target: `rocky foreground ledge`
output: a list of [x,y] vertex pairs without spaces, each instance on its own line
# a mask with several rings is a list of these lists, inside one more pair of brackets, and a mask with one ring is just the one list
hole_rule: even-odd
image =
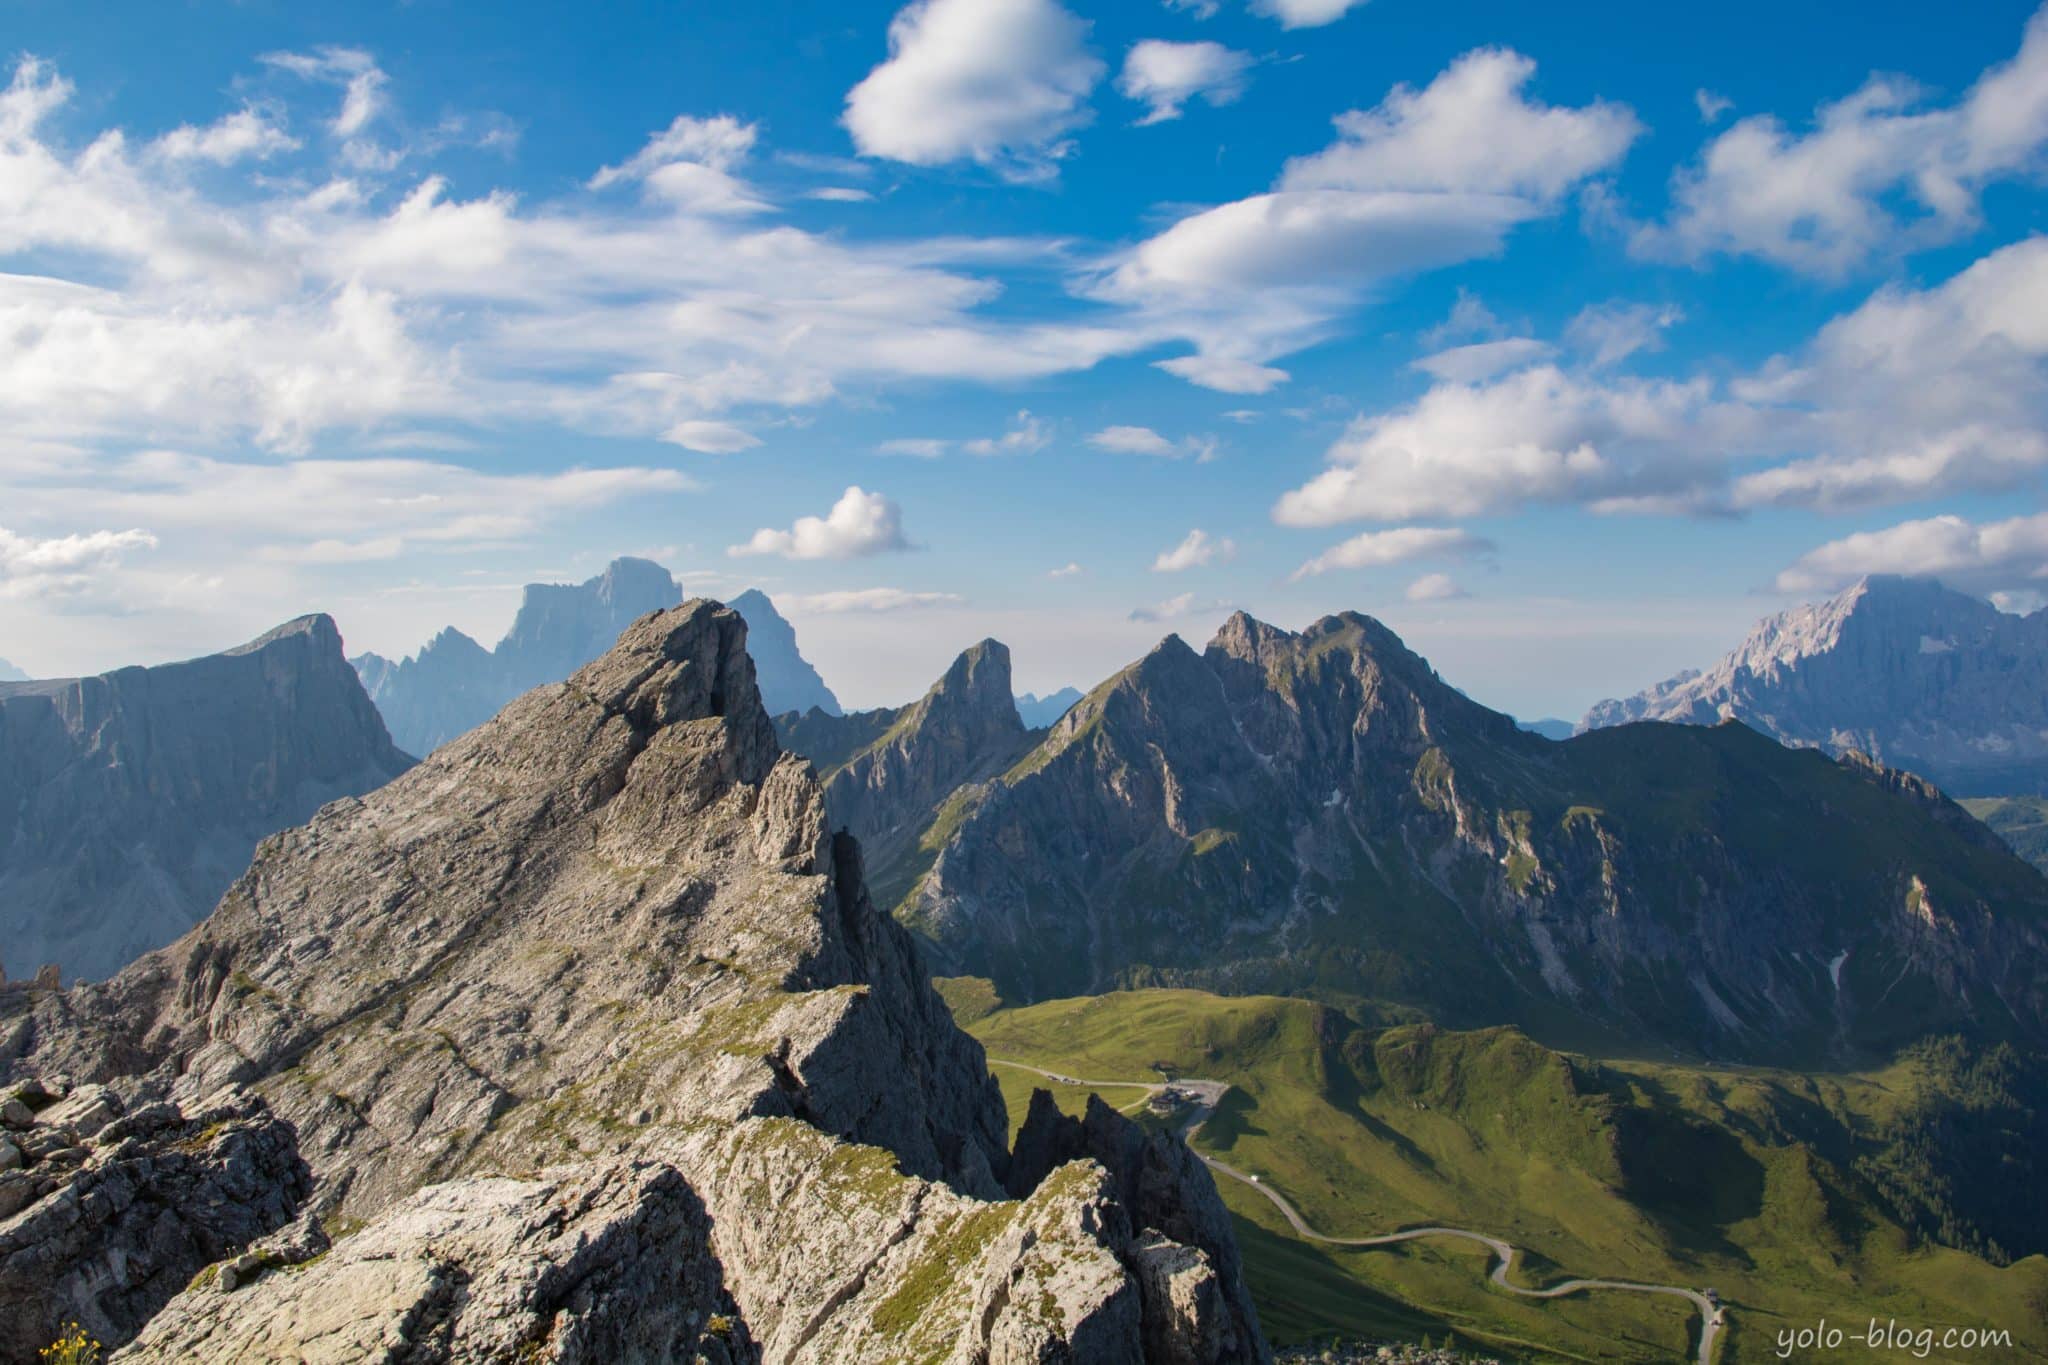
[[[734,612],[702,600],[644,618],[569,682],[536,690],[390,785],[270,840],[206,923],[103,984],[14,998],[0,1022],[0,1080],[68,1075],[120,1115],[0,1218],[0,1303],[35,1310],[0,1359],[32,1359],[33,1334],[74,1316],[124,1360],[1212,1362],[1269,1360],[1214,1184],[1177,1139],[1148,1135],[1101,1106],[1078,1122],[1044,1112],[1009,1151],[1002,1103],[978,1045],[953,1025],[902,930],[869,904],[856,845],[831,832],[810,766],[778,751]],[[128,1184],[100,1201],[81,1181],[118,1166]],[[152,1217],[85,1214],[116,1203]]]

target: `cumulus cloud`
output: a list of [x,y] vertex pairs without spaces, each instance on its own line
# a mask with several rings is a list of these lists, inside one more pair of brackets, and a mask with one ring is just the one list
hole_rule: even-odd
[[1875,76],[1849,96],[1821,107],[1810,130],[1796,132],[1768,113],[1739,120],[1707,146],[1697,163],[1676,173],[1668,221],[1638,230],[1633,249],[1650,257],[1695,261],[1718,254],[1756,257],[1816,276],[1839,276],[1875,257],[1951,239],[1977,226],[1982,189],[1998,180],[2036,170],[2048,132],[2048,7],[2027,23],[2019,51],[2010,61],[1991,68],[1954,104],[1930,105],[1919,87],[1901,77]]
[[2000,491],[2026,486],[2048,471],[2048,238],[2029,238],[1996,251],[1929,289],[1887,287],[1825,325],[1808,342],[1744,375],[1649,379],[1613,372],[1632,355],[1655,348],[1676,311],[1639,305],[1603,305],[1581,313],[1565,331],[1577,365],[1547,361],[1473,379],[1440,365],[1441,380],[1412,403],[1357,419],[1326,453],[1327,471],[1278,500],[1275,519],[1295,525],[1473,515],[1542,502],[1577,503],[1598,512],[1698,513],[1778,505],[1840,510],[1969,490]]
[[1338,139],[1323,151],[1289,162],[1274,190],[1190,214],[1112,261],[1089,290],[1098,298],[1134,307],[1164,335],[1192,341],[1196,353],[1159,362],[1161,367],[1195,383],[1231,393],[1265,393],[1288,377],[1271,361],[1324,338],[1337,317],[1386,280],[1496,253],[1514,227],[1556,212],[1566,192],[1620,160],[1641,129],[1627,108],[1598,101],[1580,108],[1549,106],[1527,98],[1534,62],[1511,51],[1488,49],[1465,54],[1422,90],[1397,85],[1377,107],[1337,117]]
[[2035,237],[1995,251],[1937,287],[1924,290],[1883,288],[1857,309],[1829,322],[1803,352],[1770,365],[1738,388],[1743,395],[1798,432],[1817,453],[1743,476],[1734,486],[1738,506],[1784,504],[1845,508],[1965,489],[2015,488],[2048,468],[2048,238]]
[[851,485],[824,517],[800,516],[788,531],[762,527],[748,542],[728,548],[730,556],[773,555],[799,560],[850,559],[909,549],[901,527],[901,512],[893,500]]
[[223,166],[245,158],[262,159],[299,148],[300,144],[265,112],[250,106],[203,127],[183,125],[156,139],[150,148],[156,155],[172,161],[205,161]]
[[1252,0],[1250,8],[1255,13],[1276,19],[1287,29],[1318,27],[1333,23],[1355,8],[1362,6],[1367,0]]
[[1420,576],[1409,583],[1404,591],[1405,600],[1413,603],[1434,602],[1467,598],[1471,595],[1446,573],[1435,572]]
[[1953,514],[1911,521],[1880,530],[1852,534],[1811,550],[1777,576],[1776,587],[1786,593],[1816,594],[1834,592],[1868,574],[1883,573],[1940,578],[1953,587],[1969,591],[2027,590],[2026,585],[2048,581],[2048,513],[1979,524]]
[[1337,116],[1338,142],[1318,153],[1288,163],[1282,188],[1492,193],[1552,201],[1590,176],[1616,163],[1643,129],[1628,107],[1597,100],[1579,109],[1530,102],[1524,94],[1537,69],[1533,60],[1511,50],[1494,48],[1465,53],[1422,90],[1398,84],[1375,110],[1350,112]]
[[888,37],[890,56],[848,93],[843,121],[861,153],[928,167],[972,160],[1018,182],[1049,179],[1073,146],[1066,136],[1089,119],[1085,101],[1107,68],[1085,47],[1088,25],[1053,0],[915,0],[892,19]]
[[1228,538],[1212,539],[1204,530],[1193,529],[1176,546],[1159,554],[1151,565],[1154,572],[1180,572],[1188,569],[1226,563],[1235,558],[1237,546]]
[[907,591],[890,586],[785,596],[778,605],[796,614],[884,613],[960,604],[964,599],[957,594],[934,591]]
[[720,171],[731,171],[750,155],[758,138],[757,126],[726,115],[703,118],[679,114],[667,128],[651,135],[640,151],[623,163],[602,168],[590,178],[591,188],[603,188],[623,181],[644,179],[662,168],[678,163],[696,164]]
[[1291,582],[1337,570],[1375,568],[1427,558],[1463,557],[1493,549],[1492,543],[1461,529],[1417,526],[1361,533],[1304,562],[1291,576]]
[[1663,495],[1680,491],[1697,478],[1695,464],[1714,455],[1715,434],[1734,424],[1714,408],[1709,383],[1626,379],[1605,383],[1573,375],[1552,364],[1538,364],[1483,384],[1441,383],[1404,409],[1356,420],[1326,454],[1330,469],[1279,499],[1273,514],[1283,525],[1322,526],[1353,520],[1399,521],[1417,517],[1478,515],[1534,501],[1590,501]]
[[1183,42],[1147,39],[1132,45],[1116,84],[1120,93],[1149,107],[1139,125],[1149,125],[1180,118],[1185,104],[1198,97],[1214,107],[1224,107],[1242,97],[1253,57],[1211,41]]

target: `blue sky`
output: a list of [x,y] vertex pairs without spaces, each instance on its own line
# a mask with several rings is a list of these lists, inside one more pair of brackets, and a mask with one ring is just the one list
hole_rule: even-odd
[[529,579],[586,577],[616,553],[652,554],[704,593],[769,590],[846,701],[899,702],[985,633],[1011,643],[1023,688],[1088,685],[1174,629],[1198,642],[1236,606],[1291,627],[1347,606],[1382,616],[1474,696],[1524,715],[1568,714],[1721,652],[1759,615],[1879,570],[1935,574],[2017,610],[2037,604],[2048,544],[2038,488],[2048,460],[2048,249],[2041,232],[2048,128],[2048,23],[2025,4],[1922,7],[1728,4],[1697,18],[1665,8],[1269,0],[1091,6],[1072,0],[931,0],[907,6],[670,5],[473,8],[424,1],[388,6],[9,4],[0,164],[0,654],[43,676],[204,652],[307,609],[333,611],[353,647],[404,654],[446,622],[494,640]]

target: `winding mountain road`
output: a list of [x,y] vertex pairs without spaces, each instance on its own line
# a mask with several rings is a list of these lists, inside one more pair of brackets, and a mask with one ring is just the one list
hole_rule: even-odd
[[[1194,1138],[1230,1088],[1228,1083],[1198,1078],[1176,1078],[1171,1088],[1195,1098],[1180,1134],[1206,1166],[1265,1195],[1299,1237],[1328,1245],[1357,1248],[1387,1245],[1433,1237],[1454,1237],[1488,1246],[1494,1257],[1489,1279],[1502,1290],[1527,1298],[1552,1299],[1587,1290],[1608,1290],[1656,1294],[1687,1299],[1698,1312],[1702,1324],[1696,1357],[1697,1365],[1712,1365],[1715,1341],[1726,1325],[1725,1310],[1700,1292],[1683,1287],[1594,1278],[1566,1280],[1546,1288],[1532,1289],[1516,1285],[1508,1278],[1518,1252],[1512,1244],[1491,1235],[1460,1228],[1429,1226],[1364,1237],[1349,1238],[1329,1236],[1313,1229],[1285,1197],[1260,1178],[1194,1149]],[[1082,1079],[1005,1059],[989,1057],[989,1063],[1029,1072],[1058,1083],[1084,1088],[1138,1088],[1150,1095],[1167,1088],[1167,1083]]]

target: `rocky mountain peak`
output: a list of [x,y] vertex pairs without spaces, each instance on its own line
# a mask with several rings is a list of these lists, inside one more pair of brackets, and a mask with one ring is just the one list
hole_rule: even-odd
[[[369,1224],[299,1276],[263,1273],[320,1251],[257,1248],[218,1270],[261,1277],[229,1299],[202,1278],[164,1305],[197,1267],[75,1237],[35,1272],[64,1285],[103,1281],[132,1260],[154,1275],[115,1329],[148,1320],[127,1358],[146,1361],[293,1353],[331,1327],[439,1358],[670,1359],[885,1362],[911,1358],[1164,1360],[1199,1365],[1267,1358],[1213,1186],[1176,1141],[1161,1147],[1113,1114],[1102,1133],[1035,1138],[1031,1163],[1011,1159],[1001,1098],[978,1045],[953,1025],[906,932],[872,906],[856,842],[832,831],[811,765],[777,749],[737,611],[701,599],[635,620],[610,650],[563,681],[534,689],[394,782],[268,841],[205,924],[107,982],[66,991],[0,992],[0,1077],[63,1073],[110,1088],[120,1109],[203,1116],[239,1095],[261,1103],[311,1171],[303,1214]],[[1207,1267],[1202,1323],[1156,1271],[1160,1260]],[[61,1181],[40,1181],[37,1200],[81,1197]]]
[[1022,729],[1012,690],[1011,657],[1007,646],[993,639],[984,639],[961,653],[929,692],[926,700],[936,706],[943,705],[985,716],[1005,728]]
[[347,660],[333,619],[311,614],[216,655],[153,667],[130,667],[93,677],[0,684],[0,807],[10,814],[0,825],[0,943],[16,972],[54,961],[69,976],[101,977],[191,928],[244,868],[260,839],[307,818],[324,802],[378,787],[411,765],[392,741]]
[[1787,744],[1822,748],[1837,754],[1857,748],[1888,764],[1912,769],[1959,794],[1997,795],[2048,790],[2048,611],[2021,618],[1929,579],[1874,574],[1824,602],[1796,607],[1759,621],[1739,646],[1706,669],[1685,671],[1627,699],[1604,701],[1591,708],[1579,727],[1585,731],[1647,718],[1703,725],[1734,716]]

